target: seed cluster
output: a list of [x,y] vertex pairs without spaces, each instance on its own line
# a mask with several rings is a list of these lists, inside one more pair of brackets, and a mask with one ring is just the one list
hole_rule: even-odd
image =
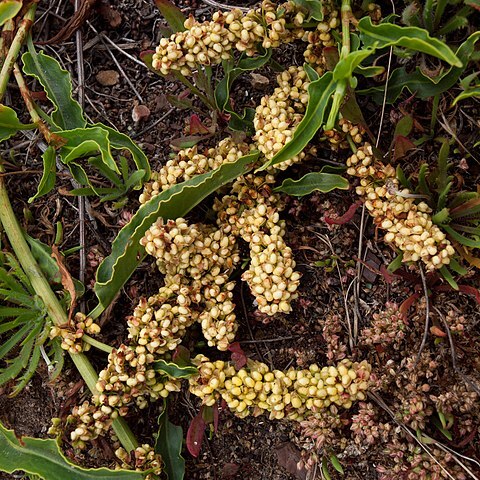
[[[309,81],[303,67],[292,66],[287,70],[281,73],[277,77],[278,86],[271,95],[262,97],[260,104],[256,108],[254,119],[255,136],[253,138],[258,149],[263,153],[266,160],[273,158],[287,143],[291,141],[296,128],[303,118],[308,100],[308,90]],[[306,156],[305,152],[302,152],[288,160],[275,165],[274,168],[283,170],[292,164],[301,162]]]
[[241,277],[247,282],[261,312],[271,316],[281,312],[287,313],[291,311],[291,301],[298,297],[296,292],[299,283],[300,273],[293,271],[296,266],[291,248],[286,245],[284,240],[285,230],[285,222],[280,219],[278,211],[283,208],[280,196],[271,192],[270,184],[274,182],[273,175],[257,176],[250,174],[237,180],[232,187],[232,195],[228,195],[217,201],[214,207],[218,215],[217,219],[218,225],[222,225],[234,235],[239,236],[245,241],[249,243],[250,253],[250,266]]
[[190,379],[190,392],[202,399],[204,405],[213,405],[220,397],[226,402],[230,410],[240,417],[269,413],[270,419],[278,419],[287,418],[292,420],[301,421],[311,416],[315,417],[324,409],[333,404],[349,409],[355,400],[364,400],[368,389],[371,367],[366,361],[353,363],[348,360],[342,360],[336,367],[332,366],[322,368],[315,364],[310,365],[308,369],[298,370],[291,368],[286,371],[276,370],[271,371],[267,365],[260,362],[249,361],[246,367],[237,371],[232,364],[219,360],[212,362],[202,355],[198,355],[192,362],[198,367],[199,375]]
[[140,203],[143,204],[158,194],[176,184],[190,179],[197,175],[205,173],[216,169],[225,163],[232,163],[249,152],[249,146],[245,143],[235,143],[231,137],[221,140],[217,146],[207,149],[203,154],[198,152],[198,146],[181,150],[174,158],[170,160],[161,168],[159,172],[152,172],[151,181],[144,185],[144,189],[139,199]]
[[[155,344],[154,349],[158,354],[166,351],[164,344],[159,351],[157,336],[169,337],[167,348],[172,349],[177,346],[186,327],[198,320],[201,324],[203,333],[209,344],[225,351],[233,339],[237,329],[232,298],[233,282],[228,282],[228,278],[236,264],[240,261],[235,236],[223,229],[201,224],[188,225],[183,218],[164,222],[161,218],[148,230],[141,242],[148,253],[156,258],[159,270],[165,274],[165,287],[156,298],[148,302],[147,310],[141,307],[134,316],[137,323],[149,324],[147,329],[139,330],[138,334],[153,338]],[[174,297],[175,307],[164,298],[167,291]],[[152,306],[158,307],[155,311]]]
[[163,462],[160,454],[155,453],[154,448],[148,444],[143,444],[132,451],[133,455],[126,452],[123,448],[119,448],[115,451],[115,455],[123,462],[122,467],[129,469],[133,468],[137,471],[144,471],[151,470],[151,473],[144,478],[147,480],[152,480],[162,473]]
[[100,331],[100,326],[93,321],[93,319],[80,312],[75,314],[74,321],[74,326],[67,325],[61,327],[57,326],[53,326],[50,331],[50,338],[62,337],[61,345],[62,349],[67,350],[69,353],[74,354],[89,350],[90,346],[89,344],[83,344],[82,339],[85,333],[92,335],[97,335]]
[[177,71],[187,77],[200,65],[215,65],[232,57],[233,49],[251,56],[258,53],[260,45],[263,49],[274,48],[302,37],[304,32],[301,26],[305,16],[294,4],[289,2],[279,5],[269,0],[264,0],[259,8],[248,11],[245,15],[240,9],[234,9],[229,12],[217,12],[213,14],[212,20],[201,23],[197,21],[191,16],[184,23],[185,31],[175,33],[168,38],[162,38],[153,57],[153,67],[165,75],[173,71]]
[[379,162],[375,162],[371,145],[367,142],[364,146],[359,148],[356,153],[349,157],[347,161],[348,168],[347,173],[360,178],[360,186],[356,188],[357,193],[365,199],[365,205],[377,225],[388,232],[385,236],[385,241],[394,245],[403,252],[403,262],[416,262],[421,260],[430,272],[450,263],[450,259],[455,251],[445,234],[431,221],[431,209],[425,202],[414,203],[413,197],[409,189],[401,189],[392,166],[386,166]]

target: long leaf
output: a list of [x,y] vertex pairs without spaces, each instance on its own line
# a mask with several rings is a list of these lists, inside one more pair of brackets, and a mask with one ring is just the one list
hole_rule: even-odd
[[19,470],[31,474],[37,475],[46,480],[62,479],[89,480],[95,479],[104,480],[140,480],[144,478],[141,473],[122,470],[110,470],[105,468],[95,469],[85,469],[71,463],[62,454],[56,441],[52,439],[40,439],[28,437],[18,438],[13,430],[9,430],[0,424],[0,470],[10,474]]
[[206,197],[226,183],[230,182],[249,171],[253,168],[253,163],[259,158],[259,152],[255,152],[241,158],[233,163],[226,163],[216,170],[195,177],[185,182],[176,185],[156,196],[148,202],[140,207],[129,223],[119,232],[112,245],[112,252],[100,265],[97,271],[94,290],[99,301],[98,305],[90,315],[96,318],[111,302],[145,256],[144,248],[140,245],[140,241],[147,230],[158,218],[171,219],[182,217]]
[[480,241],[476,241],[472,239],[460,234],[454,230],[454,229],[447,225],[442,225],[442,229],[446,231],[446,232],[452,239],[461,244],[471,248],[480,248]]
[[23,124],[19,121],[16,113],[13,109],[2,104],[0,104],[0,142],[4,141],[8,139],[14,135],[19,131],[23,129],[28,129],[32,128],[32,125]]
[[271,160],[258,169],[260,171],[276,164],[290,159],[301,152],[322,126],[324,122],[325,114],[333,92],[336,86],[336,82],[334,82],[332,72],[326,72],[322,77],[315,81],[311,82],[308,88],[309,99],[306,112],[304,117],[295,130],[291,141],[284,146]]
[[40,347],[35,347],[29,360],[28,367],[20,378],[16,384],[14,389],[9,395],[10,398],[14,397],[20,393],[25,387],[31,379],[35,373],[37,369],[40,360],[41,354]]
[[463,63],[448,46],[447,44],[436,38],[431,37],[426,29],[415,27],[404,27],[390,23],[384,23],[376,25],[372,23],[371,18],[367,16],[361,19],[358,24],[358,28],[365,46],[370,47],[382,48],[392,46],[399,46],[416,51],[425,53],[441,59],[453,66],[462,67]]
[[36,199],[48,193],[54,188],[56,179],[56,154],[55,149],[50,145],[46,150],[42,156],[43,162],[43,173],[35,194],[35,195],[29,198],[28,202],[31,203]]
[[51,116],[55,124],[62,130],[71,130],[77,128],[82,128],[86,126],[86,121],[83,115],[81,107],[78,102],[73,99],[72,92],[72,85],[70,75],[68,71],[62,69],[58,61],[42,52],[37,53],[32,48],[31,51],[24,53],[22,57],[23,65],[23,71],[28,75],[35,77],[41,84],[45,90],[47,96],[54,106],[54,110]]
[[15,346],[21,342],[31,329],[31,325],[25,325],[5,342],[1,345],[0,350],[0,359],[4,358]]
[[173,424],[169,421],[166,402],[164,408],[158,419],[159,429],[157,435],[155,446],[155,452],[160,453],[164,462],[165,466],[164,470],[169,480],[183,480],[185,472],[185,460],[181,455],[183,440],[183,431],[181,427]]
[[[417,97],[423,100],[429,97],[440,94],[448,90],[457,83],[475,50],[475,44],[480,38],[480,31],[476,31],[456,50],[456,55],[462,63],[463,67],[452,67],[439,78],[436,82],[423,74],[418,66],[414,72],[408,73],[404,67],[394,70],[389,80],[387,95],[387,103],[393,103],[406,87],[411,93],[415,93]],[[375,102],[381,104],[384,97],[384,86],[357,91],[357,93],[371,96]]]
[[349,186],[349,181],[340,175],[320,172],[312,172],[297,180],[293,180],[289,178],[284,181],[281,186],[274,189],[274,191],[279,191],[294,196],[305,196],[317,190],[322,192],[327,193],[335,189],[348,190]]

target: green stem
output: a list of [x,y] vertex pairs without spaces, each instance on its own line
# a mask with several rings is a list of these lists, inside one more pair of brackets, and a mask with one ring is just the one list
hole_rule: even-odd
[[[340,54],[340,60],[343,60],[350,52],[351,47],[350,30],[350,25],[353,14],[351,8],[351,0],[342,0],[341,12],[342,30],[342,46]],[[334,128],[340,107],[345,95],[347,88],[347,79],[343,79],[338,81],[336,89],[333,96],[332,105],[325,127],[325,130],[330,130]]]
[[[4,177],[0,175],[0,220],[12,248],[17,258],[28,277],[36,293],[43,301],[48,313],[55,325],[62,325],[68,323],[67,315],[32,254],[23,234],[22,230],[13,211],[6,188]],[[98,377],[92,365],[84,354],[70,354],[72,360],[91,392],[96,393],[96,384]],[[126,451],[130,451],[138,447],[138,442],[126,423],[122,418],[116,418],[112,426]],[[0,174],[5,170],[0,162]]]
[[34,21],[37,3],[33,1],[28,8],[24,17],[20,23],[19,27],[10,47],[4,63],[0,72],[0,102],[2,101],[5,94],[10,76],[15,62],[19,54],[21,48]]
[[88,335],[84,334],[81,339],[86,343],[100,350],[109,354],[113,351],[113,347],[110,346],[93,338]]
[[216,105],[210,101],[210,99],[205,95],[191,82],[183,75],[179,72],[175,70],[174,74],[177,79],[182,83],[195,95],[207,106],[216,110]]
[[3,65],[9,49],[15,27],[15,23],[13,19],[9,19],[4,25],[0,38],[0,70]]

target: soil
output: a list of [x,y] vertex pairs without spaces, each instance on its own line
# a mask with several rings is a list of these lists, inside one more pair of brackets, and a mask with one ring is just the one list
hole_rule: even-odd
[[[286,198],[287,244],[292,247],[302,281],[292,315],[278,315],[270,322],[257,312],[247,286],[239,286],[234,294],[240,326],[237,337],[248,358],[262,361],[276,369],[334,362],[346,352],[355,359],[368,359],[385,388],[376,392],[392,410],[409,401],[402,397],[412,379],[406,358],[415,358],[422,339],[426,307],[420,300],[408,315],[408,328],[401,349],[389,350],[349,344],[347,313],[358,309],[359,332],[370,325],[373,314],[382,311],[388,301],[400,304],[415,293],[423,294],[421,277],[416,270],[393,278],[383,273],[395,254],[379,238],[380,234],[366,215],[363,231],[364,255],[362,262],[360,288],[356,294],[349,290],[357,276],[359,233],[362,229],[361,207],[346,225],[330,225],[324,219],[343,215],[357,199],[352,188],[349,192],[315,193],[302,199]],[[171,106],[166,96],[179,96],[184,88],[176,82],[157,76],[138,63],[141,52],[154,48],[160,37],[161,18],[151,0],[100,1],[82,28],[86,115],[90,123],[103,122],[131,136],[148,155],[153,170],[159,169],[168,159],[172,140],[184,135],[190,113]],[[200,457],[194,458],[185,451],[187,480],[286,480],[323,478],[320,472],[323,455],[337,454],[346,473],[343,477],[329,467],[331,478],[378,479],[377,465],[393,465],[395,456],[408,455],[392,448],[392,437],[386,442],[346,448],[349,426],[334,431],[334,440],[316,452],[316,437],[309,436],[294,422],[269,420],[265,417],[236,418],[229,411],[221,411],[218,431],[205,438]],[[73,188],[67,175],[60,175],[55,191],[29,205],[26,200],[34,194],[42,171],[41,140],[18,135],[8,142],[9,157],[7,183],[14,207],[26,232],[51,246],[55,239],[55,222],[62,221],[64,234],[61,252],[79,244],[77,199],[66,193]],[[423,358],[437,361],[433,374],[419,372],[414,390],[427,381],[432,397],[451,391],[459,384],[465,385],[464,375],[471,382],[480,384],[480,312],[474,297],[462,293],[438,291],[429,300],[444,316],[452,310],[456,317],[464,317],[465,332],[455,337],[455,359],[461,375],[454,370],[448,340],[429,334]],[[60,379],[52,384],[43,365],[19,396],[8,398],[9,384],[0,389],[0,420],[18,434],[46,438],[52,417],[67,415],[72,407],[89,397],[85,384],[68,362]],[[87,311],[96,304],[92,289],[97,262],[108,253],[116,234],[138,208],[138,192],[133,192],[123,207],[91,198],[87,201],[86,243],[89,261],[85,273],[86,294],[82,304]],[[162,281],[151,264],[143,263],[110,309],[101,317],[103,342],[118,347],[126,338],[125,312],[132,312],[140,296],[153,294]],[[384,121],[379,148],[388,151],[397,119],[405,112],[412,113],[420,128],[429,128],[431,104],[404,95],[396,106],[387,106],[385,113],[366,96],[358,99],[372,131],[376,133],[383,117]],[[453,438],[448,440],[428,421],[424,432],[459,453],[480,460],[479,398],[469,412],[455,411]],[[478,136],[479,101],[472,98],[452,113],[446,100],[440,107],[446,125],[454,126],[461,144],[472,151]],[[74,13],[70,1],[40,2],[34,36],[39,42],[51,39]],[[265,86],[253,85],[248,74],[237,83],[233,94],[238,106],[251,106],[275,87],[273,70],[260,71],[270,82]],[[452,156],[454,176],[472,191],[479,187],[480,165],[461,148]],[[67,456],[88,466],[114,466],[114,453],[108,439],[97,441],[89,452],[78,454],[67,446]],[[201,405],[185,388],[170,403],[170,420],[186,429]],[[162,406],[153,404],[146,411],[126,417],[140,441],[151,441]],[[57,58],[72,75],[76,86],[77,72],[76,44],[74,35],[58,43],[44,46],[46,53]],[[436,150],[432,141],[400,161],[407,174],[415,172],[423,161],[435,164]],[[199,0],[178,0],[177,5],[200,20],[209,17],[215,9]],[[185,339],[186,346],[216,358],[229,357],[206,347],[195,327]],[[375,422],[397,431],[405,446],[398,422],[412,422],[408,415],[392,418],[381,408]],[[306,173],[320,168],[313,163],[293,167],[278,178],[299,178]],[[330,164],[345,162],[345,155],[319,146],[318,157]],[[278,61],[287,58],[298,65],[303,62],[301,52],[290,46],[275,54]],[[472,269],[462,283],[480,289],[479,272]],[[211,205],[208,200],[189,214],[191,219],[203,218]],[[66,264],[74,276],[79,276],[79,256],[73,253]],[[104,354],[90,352],[89,356],[99,370],[104,366]],[[417,475],[413,469],[410,477],[392,473],[390,479],[439,478]],[[141,106],[147,106],[150,113],[136,122],[133,117]],[[315,466],[307,472],[295,464],[312,460]],[[480,463],[467,462],[472,472],[480,476]],[[0,474],[0,479],[22,478],[22,474]],[[436,326],[442,328],[440,314],[434,313]],[[429,278],[431,289],[442,280]],[[438,135],[448,135],[439,122]],[[247,6],[253,3],[237,0],[236,5]],[[455,468],[450,478],[462,478]],[[13,89],[9,100],[14,103],[16,93]],[[208,111],[201,118],[208,123]],[[421,361],[419,369],[429,370]],[[429,396],[429,409],[435,403]]]

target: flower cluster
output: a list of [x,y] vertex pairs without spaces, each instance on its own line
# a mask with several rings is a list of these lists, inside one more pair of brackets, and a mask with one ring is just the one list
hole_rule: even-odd
[[429,271],[435,270],[449,264],[451,256],[455,253],[453,246],[439,227],[432,223],[431,209],[425,202],[414,203],[414,197],[408,189],[401,189],[392,166],[386,166],[379,162],[375,162],[371,145],[366,143],[347,159],[348,173],[360,178],[360,186],[356,188],[357,193],[365,199],[365,205],[379,227],[387,231],[385,241],[392,244],[403,252],[403,262],[416,262],[421,260]]
[[[260,104],[256,108],[254,119],[255,136],[253,138],[258,149],[263,153],[266,160],[273,158],[287,143],[291,141],[296,128],[303,118],[308,100],[308,93],[307,89],[310,82],[303,67],[292,66],[277,76],[278,86],[271,95],[262,97]],[[305,158],[306,152],[302,152],[288,160],[275,165],[274,168],[282,170],[293,164],[301,161]]]
[[147,480],[152,480],[158,477],[162,472],[163,461],[160,455],[156,453],[151,445],[147,444],[143,444],[138,447],[129,455],[123,448],[119,448],[115,451],[115,455],[123,462],[122,467],[129,469],[133,468],[137,471],[144,471],[149,470],[152,472],[144,478]]
[[197,175],[205,173],[216,169],[225,163],[232,163],[249,152],[249,146],[245,143],[235,143],[230,136],[220,141],[217,146],[208,149],[203,153],[199,153],[197,146],[181,150],[174,158],[170,160],[157,172],[153,172],[150,181],[144,185],[144,189],[138,201],[143,204],[158,194],[176,184],[190,179]]
[[372,445],[378,442],[379,440],[386,441],[391,430],[391,425],[388,423],[379,423],[373,403],[361,402],[359,404],[358,414],[352,416],[352,422],[350,428],[353,433],[354,442],[360,445],[368,444]]
[[240,9],[234,9],[229,12],[217,12],[213,14],[212,20],[201,23],[197,21],[191,16],[184,23],[185,31],[172,34],[169,39],[162,38],[153,57],[153,67],[165,75],[173,71],[177,71],[187,77],[200,65],[216,65],[227,59],[231,58],[233,49],[251,56],[257,53],[260,45],[263,49],[276,48],[303,36],[304,31],[301,27],[305,16],[294,4],[289,2],[279,5],[269,0],[264,0],[259,8],[248,11],[245,15]]
[[310,365],[308,369],[298,370],[291,368],[286,371],[276,370],[271,371],[267,365],[260,362],[249,361],[246,367],[237,371],[231,364],[220,360],[212,362],[200,354],[192,361],[198,368],[199,374],[190,379],[190,392],[202,399],[203,404],[213,405],[220,397],[226,402],[230,410],[240,417],[269,413],[270,419],[278,419],[287,418],[292,420],[301,421],[311,416],[318,416],[321,411],[333,404],[348,409],[357,400],[364,400],[368,389],[371,367],[367,362],[353,363],[348,360],[342,360],[336,367],[332,366],[322,368],[315,364]]
[[80,312],[77,312],[74,317],[74,325],[68,325],[60,327],[58,326],[53,326],[50,331],[50,338],[62,337],[61,348],[72,354],[80,353],[86,351],[90,348],[90,344],[83,344],[82,339],[85,333],[92,335],[97,335],[100,331],[100,326],[93,321],[93,319]]
[[249,243],[251,260],[248,270],[241,276],[248,284],[261,312],[269,315],[273,315],[279,312],[287,313],[291,311],[291,301],[298,297],[296,292],[299,283],[300,273],[294,271],[295,265],[292,250],[285,243],[283,238],[285,234],[285,223],[280,219],[278,211],[284,208],[279,195],[271,192],[270,184],[274,182],[273,175],[257,176],[251,174],[237,179],[232,188],[232,195],[228,195],[217,201],[214,207],[218,215],[217,222],[233,234],[239,236],[245,241]]

